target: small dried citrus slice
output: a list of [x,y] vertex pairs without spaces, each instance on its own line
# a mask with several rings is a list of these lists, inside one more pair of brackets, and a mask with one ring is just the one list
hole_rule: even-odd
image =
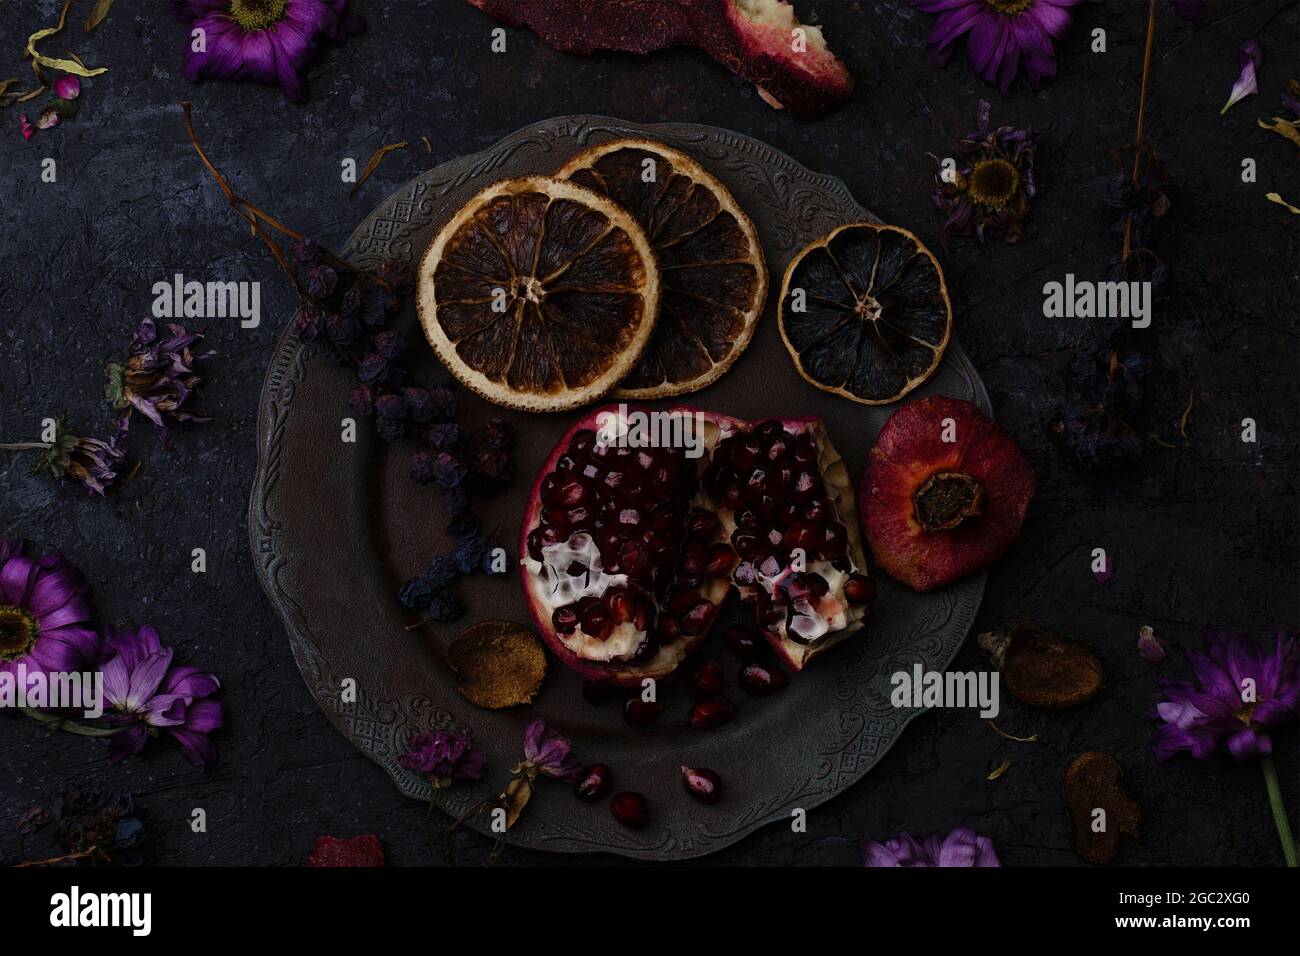
[[633,368],[648,343],[655,323],[659,296],[659,272],[647,239],[634,219],[611,200],[572,183],[541,176],[504,180],[479,192],[442,228],[425,253],[420,269],[418,307],[425,334],[440,359],[463,384],[490,401],[517,409],[542,411],[574,408],[602,396]]
[[641,360],[613,393],[620,397],[644,400],[684,394],[705,387],[724,373],[749,344],[766,300],[769,276],[755,227],[723,184],[685,154],[648,139],[619,139],[595,146],[575,156],[555,174],[613,198],[637,220],[649,240],[659,264],[661,289],[657,327]]
[[951,335],[951,308],[943,274],[936,259],[914,234],[900,227],[863,222],[841,226],[800,251],[785,271],[778,311],[780,332],[800,374],[819,388],[872,406],[896,401],[928,379],[939,366]]

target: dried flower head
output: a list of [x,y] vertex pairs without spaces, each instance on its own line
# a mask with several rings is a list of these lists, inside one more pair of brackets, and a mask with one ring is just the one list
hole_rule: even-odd
[[932,834],[920,840],[904,831],[897,838],[883,842],[869,841],[864,848],[864,866],[872,868],[910,867],[915,868],[950,867],[1001,867],[991,839],[976,834],[971,828],[959,827],[946,836]]
[[402,767],[429,775],[435,789],[442,789],[450,785],[453,780],[476,780],[480,778],[486,765],[486,758],[482,752],[474,748],[469,736],[450,731],[441,730],[419,734],[411,739],[406,753],[398,759]]
[[123,431],[128,426],[130,408],[140,412],[158,428],[163,439],[169,438],[164,416],[177,421],[207,422],[208,416],[194,412],[188,405],[202,380],[194,368],[195,363],[211,357],[214,351],[197,354],[191,348],[203,335],[189,332],[180,325],[168,324],[166,336],[160,336],[153,320],[146,319],[138,325],[130,344],[129,356],[124,362],[110,362],[107,367],[108,380],[106,396],[115,409],[126,413],[121,420]]
[[990,103],[980,100],[978,110],[978,130],[969,134],[954,149],[959,165],[948,181],[942,171],[936,175],[933,199],[936,206],[945,216],[944,234],[975,235],[982,241],[989,237],[1013,243],[1023,239],[1031,198],[1035,195],[1034,160],[1035,142],[1032,130],[1004,126],[991,131],[989,120]]
[[1238,761],[1272,754],[1270,731],[1294,719],[1300,710],[1300,658],[1295,635],[1278,632],[1271,654],[1243,634],[1232,634],[1214,627],[1205,630],[1205,651],[1187,653],[1197,682],[1161,681],[1166,699],[1157,705],[1154,716],[1162,722],[1154,736],[1153,747],[1157,760],[1163,761],[1184,750],[1198,759],[1209,759],[1222,744]]
[[77,436],[67,431],[62,420],[57,424],[55,442],[46,445],[33,462],[32,473],[45,473],[55,480],[75,482],[86,488],[89,493],[104,496],[117,479],[126,454],[118,445],[122,435],[120,431],[108,440]]

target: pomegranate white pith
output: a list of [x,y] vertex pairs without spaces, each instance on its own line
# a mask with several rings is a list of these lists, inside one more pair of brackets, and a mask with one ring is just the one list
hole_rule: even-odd
[[747,423],[731,417],[681,408],[672,411],[695,424],[700,458],[688,457],[682,447],[636,447],[600,436],[627,430],[618,407],[593,411],[562,438],[537,476],[521,532],[520,559],[526,598],[543,638],[561,660],[590,679],[629,685],[672,673],[705,638],[730,587],[737,586],[743,599],[754,604],[767,639],[794,670],[857,630],[866,616],[874,589],[866,572],[847,472],[817,419]]

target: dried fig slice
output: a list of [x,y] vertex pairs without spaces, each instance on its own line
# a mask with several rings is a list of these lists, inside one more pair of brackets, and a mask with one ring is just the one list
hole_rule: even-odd
[[531,702],[539,691],[546,672],[546,659],[541,644],[529,629],[517,623],[506,621],[485,621],[469,627],[448,647],[448,662],[458,678],[458,693],[477,706],[489,709],[499,709]]
[[614,202],[575,184],[542,176],[501,181],[477,193],[440,231],[424,254],[419,277],[418,309],[427,338],[444,365],[467,387],[496,404],[528,411],[564,410],[582,405],[605,394],[636,365],[650,338],[658,311],[660,273],[646,237],[634,219]]
[[778,314],[781,335],[800,375],[817,387],[864,404],[875,405],[895,402],[931,377],[940,364],[950,338],[952,317],[946,284],[937,260],[913,233],[899,227],[866,222],[844,224],[800,251],[788,265],[783,279]]
[[1108,864],[1118,856],[1120,835],[1140,839],[1141,808],[1121,787],[1122,768],[1115,757],[1106,752],[1084,752],[1067,767],[1064,784],[1064,798],[1073,829],[1076,852],[1084,861],[1095,864]]
[[620,398],[648,399],[679,395],[703,388],[721,376],[748,346],[765,304],[769,274],[755,227],[723,184],[686,154],[646,139],[620,139],[594,146],[573,157],[555,174],[608,196],[628,211],[642,227],[654,250],[660,270],[661,295],[656,330],[639,362],[613,393]]
[[978,635],[978,645],[989,655],[993,665],[1001,671],[1002,679],[1009,693],[1026,704],[1047,709],[1069,709],[1091,700],[1101,690],[1103,673],[1101,662],[1092,651],[1080,643],[1040,625],[1024,622],[1013,625],[1009,632],[992,631]]

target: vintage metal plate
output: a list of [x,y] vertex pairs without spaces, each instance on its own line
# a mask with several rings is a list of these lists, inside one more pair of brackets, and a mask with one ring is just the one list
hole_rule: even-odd
[[[630,730],[616,706],[594,707],[581,700],[579,677],[553,660],[543,693],[533,707],[488,713],[459,697],[444,649],[463,627],[487,617],[529,621],[518,579],[469,579],[460,586],[470,612],[461,622],[407,631],[413,619],[394,599],[400,584],[448,546],[438,494],[415,486],[406,475],[406,452],[386,446],[365,428],[354,445],[340,441],[350,377],[300,345],[291,329],[280,338],[264,385],[259,414],[259,464],[250,507],[251,548],[262,584],[288,629],[293,654],[310,689],[332,722],[412,798],[428,800],[429,782],[397,765],[407,739],[424,728],[467,727],[490,760],[484,780],[438,793],[438,805],[454,815],[502,788],[518,758],[525,723],[538,714],[571,736],[582,759],[612,765],[618,788],[644,791],[653,812],[650,828],[636,833],[617,824],[604,805],[579,803],[566,785],[543,780],[511,837],[513,844],[559,852],[607,851],[638,859],[682,859],[712,852],[799,808],[810,811],[864,777],[919,711],[891,707],[889,675],[918,661],[927,669],[944,670],[968,633],[984,590],[984,574],[925,596],[883,579],[874,618],[862,633],[817,660],[775,697],[752,701],[734,686],[734,661],[711,641],[705,645],[726,664],[739,719],[709,734],[688,729],[681,688],[664,689],[668,713],[647,731]],[[773,282],[768,307],[749,349],[717,383],[689,398],[693,405],[747,418],[820,414],[856,478],[891,407],[870,408],[818,391],[798,377],[775,325],[775,301],[783,271],[797,249],[843,222],[873,218],[834,177],[816,174],[758,140],[716,128],[687,124],[641,125],[590,115],[534,123],[482,152],[431,169],[382,202],[357,228],[343,254],[359,265],[396,257],[415,265],[437,228],[472,194],[502,177],[550,173],[581,148],[609,138],[646,135],[689,153],[725,183],[758,226]],[[516,429],[518,477],[507,492],[478,508],[512,555],[532,475],[575,415],[527,415],[493,407],[463,392],[463,416],[471,423],[502,416]],[[916,393],[958,395],[989,411],[987,394],[969,360],[954,341],[937,376]],[[678,765],[708,765],[723,775],[730,791],[714,808],[695,804],[681,790]],[[446,377],[424,342],[411,305],[403,326],[430,379]],[[718,625],[742,619],[742,609],[732,597]],[[340,691],[348,677],[356,681],[357,700],[346,703]]]

